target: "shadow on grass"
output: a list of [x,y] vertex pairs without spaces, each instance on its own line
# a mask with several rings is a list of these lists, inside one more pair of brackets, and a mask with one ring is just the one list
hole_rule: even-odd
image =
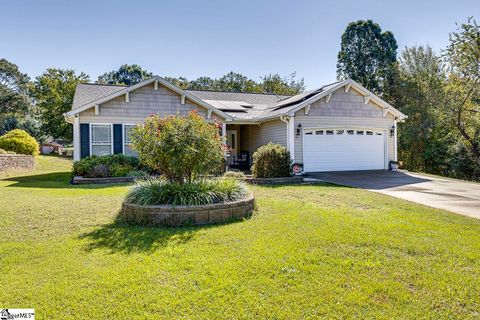
[[[15,182],[6,187],[43,188],[60,188],[83,189],[97,189],[111,187],[113,184],[100,184],[78,185],[73,185],[69,183],[71,175],[71,172],[55,172],[51,173],[32,175],[27,175],[11,177],[7,177],[0,180],[4,181]],[[119,186],[126,185],[129,183],[125,183],[121,184],[114,184],[114,186]]]
[[176,228],[164,227],[149,227],[128,225],[118,218],[112,223],[108,224],[89,232],[80,235],[79,238],[89,240],[84,250],[89,251],[104,248],[109,249],[111,253],[118,253],[153,252],[157,249],[174,244],[183,244],[193,239],[196,233],[202,228],[208,228],[213,226],[197,227],[180,227]]

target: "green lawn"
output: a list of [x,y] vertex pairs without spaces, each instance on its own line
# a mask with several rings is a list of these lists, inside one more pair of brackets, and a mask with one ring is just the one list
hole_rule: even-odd
[[265,319],[364,318],[395,319],[442,318],[475,319],[480,317],[480,221],[366,191],[329,185],[270,187],[253,187],[259,209],[252,219],[236,223],[200,228],[167,229],[128,227],[114,222],[127,186],[72,186],[67,184],[70,161],[51,157],[38,157],[36,171],[4,177],[0,182],[0,308],[35,308],[37,319],[148,319],[156,318],[235,319]]

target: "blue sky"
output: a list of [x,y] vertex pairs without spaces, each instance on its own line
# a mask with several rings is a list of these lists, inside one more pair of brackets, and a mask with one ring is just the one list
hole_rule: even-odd
[[380,24],[382,28],[393,32],[401,50],[405,45],[430,44],[437,52],[448,44],[448,33],[455,30],[455,22],[464,22],[470,15],[480,19],[480,0],[434,1],[366,1],[225,1],[89,1],[27,1],[16,0],[1,3],[0,56],[12,61],[32,77],[39,75],[48,67],[70,68],[88,73],[93,81],[98,75],[117,68],[124,63],[136,63],[161,76],[184,76],[191,79],[201,76],[218,77],[232,70],[246,75],[257,80],[263,75],[271,73],[287,74],[296,71],[298,76],[303,77],[309,89],[335,80],[336,58],[339,48],[341,35],[348,23],[360,19],[371,19]]

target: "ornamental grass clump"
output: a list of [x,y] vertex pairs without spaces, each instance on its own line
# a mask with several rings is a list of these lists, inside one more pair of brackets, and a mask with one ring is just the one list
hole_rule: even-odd
[[188,183],[180,183],[163,179],[154,179],[150,178],[142,181],[138,181],[134,187],[130,190],[125,199],[125,202],[140,205],[157,205],[161,204],[176,205],[202,205],[218,203],[230,202],[242,199],[248,194],[245,184],[236,180],[230,179],[222,179],[200,180]]

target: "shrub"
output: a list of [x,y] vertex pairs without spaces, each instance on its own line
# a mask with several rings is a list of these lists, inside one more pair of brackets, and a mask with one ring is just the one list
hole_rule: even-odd
[[191,182],[212,171],[219,169],[224,162],[223,146],[217,125],[206,122],[198,113],[192,112],[187,116],[174,116],[162,117],[155,115],[148,118],[143,126],[139,126],[133,129],[131,136],[133,147],[138,153],[141,161],[154,171],[164,176],[167,180],[182,183]]
[[122,177],[127,176],[128,173],[135,170],[142,170],[143,168],[139,162],[138,158],[115,153],[114,155],[99,156],[93,156],[84,158],[79,161],[74,162],[72,173],[75,176],[79,176],[95,178],[106,177]]
[[164,179],[147,179],[142,181],[138,181],[134,187],[130,190],[125,199],[127,203],[142,205],[159,205],[163,204],[178,205],[201,205],[235,201],[244,198],[247,194],[247,190],[244,183],[233,179],[223,179],[201,180],[185,183],[181,183]]
[[223,178],[238,179],[242,180],[246,179],[246,177],[243,172],[239,171],[228,171],[223,174]]
[[267,144],[260,147],[253,155],[253,161],[252,172],[253,176],[260,178],[286,177],[292,174],[290,153],[284,146],[270,142]]
[[144,178],[148,177],[148,173],[146,171],[142,170],[132,170],[126,174],[127,177],[140,178]]
[[4,149],[0,149],[0,154],[7,154],[7,150],[6,152]]
[[25,131],[18,129],[14,129],[1,136],[0,137],[0,148],[1,148],[7,151],[12,151],[18,154],[37,155],[39,154],[39,146],[36,140]]

